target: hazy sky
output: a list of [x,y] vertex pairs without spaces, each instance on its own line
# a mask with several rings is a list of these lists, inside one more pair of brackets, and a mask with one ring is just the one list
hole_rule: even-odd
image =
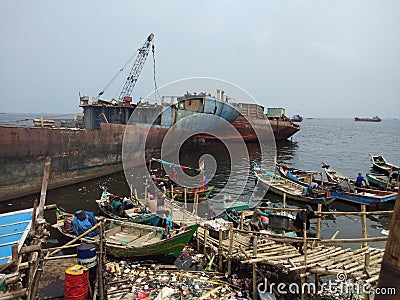
[[[157,84],[161,86],[169,82],[189,77],[214,77],[234,83],[247,91],[266,107],[285,107],[288,115],[299,113],[307,117],[346,117],[363,116],[400,117],[400,0],[370,0],[309,1],[300,0],[258,1],[98,1],[69,0],[65,1],[11,1],[1,0],[0,5],[0,31],[1,35],[0,58],[0,112],[37,112],[66,113],[80,112],[78,93],[95,96],[144,42],[150,32],[155,34]],[[132,95],[137,100],[145,96],[154,89],[152,56],[149,56]],[[125,77],[119,77],[103,98],[117,97]]]

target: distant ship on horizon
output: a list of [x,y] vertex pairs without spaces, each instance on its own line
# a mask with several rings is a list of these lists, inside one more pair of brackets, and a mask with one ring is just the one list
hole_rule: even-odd
[[383,120],[380,117],[376,116],[372,117],[374,118],[363,118],[355,117],[355,121],[373,122],[380,122]]
[[297,114],[295,115],[293,115],[291,119],[292,122],[301,122],[303,121],[303,117],[301,115]]

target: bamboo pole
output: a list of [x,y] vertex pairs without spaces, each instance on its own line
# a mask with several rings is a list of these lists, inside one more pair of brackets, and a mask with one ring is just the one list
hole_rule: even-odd
[[[327,239],[323,240],[315,238],[307,238],[307,242],[312,242],[316,241],[316,242],[324,244],[327,243],[327,244],[332,243],[358,243],[366,241],[367,242],[376,242],[385,241],[389,238],[387,237],[375,237],[365,238],[343,239],[335,239],[335,237],[341,232],[337,231],[331,239]],[[269,239],[273,241],[290,243],[293,242],[299,242],[303,241],[303,237],[289,237],[276,234],[269,233],[265,235],[267,235]],[[260,233],[256,231],[250,231],[237,229],[233,229],[237,232],[240,232],[248,234],[253,233],[261,235],[260,234]]]
[[[362,238],[367,238],[368,236],[367,231],[366,216],[365,214],[361,216],[362,230]],[[366,212],[366,205],[362,204],[364,205],[361,205],[361,212]],[[368,245],[367,242],[363,242],[362,245],[364,247]]]
[[255,256],[257,256],[257,249],[258,241],[258,237],[259,236],[255,235],[253,241],[253,256],[257,257]]
[[257,300],[258,299],[257,290],[257,270],[256,272],[257,268],[256,263],[253,263],[252,266],[253,266],[252,271],[253,269],[252,273],[253,283],[253,300]]
[[196,241],[197,251],[200,251],[200,245],[199,232],[199,228],[201,227],[198,227],[196,231]]
[[145,204],[147,202],[148,198],[147,191],[148,193],[148,183],[146,179],[145,189],[144,192],[144,196]]
[[48,181],[50,171],[51,157],[46,155],[45,164],[43,179],[41,191],[39,206],[39,218],[43,218],[44,214],[44,208],[46,196]]
[[230,276],[232,273],[232,261],[233,243],[234,235],[233,226],[231,226],[229,230],[229,237],[230,241],[229,242],[229,248],[228,265],[228,275]]
[[223,245],[222,244],[223,241],[222,236],[223,233],[221,227],[219,230],[219,246],[218,250],[219,262],[219,271],[221,271],[222,273],[223,265],[222,248]]
[[32,212],[32,217],[30,233],[31,236],[34,236],[36,231],[36,219],[37,213],[38,201],[36,198],[34,201],[34,204]]
[[368,253],[365,253],[365,263],[364,265],[365,271],[368,275],[368,269],[370,265],[370,259],[371,257],[370,252],[366,252]]
[[203,253],[206,258],[207,251],[206,253],[207,245],[207,240],[208,234],[208,230],[206,226],[204,226],[204,235],[203,239],[204,243],[202,244],[204,244],[203,249]]
[[87,231],[76,237],[70,241],[68,242],[64,245],[60,247],[56,250],[50,253],[48,253],[46,257],[53,255],[57,253],[63,249],[67,246],[74,243],[75,242],[84,237],[88,234],[100,227],[101,223],[100,221],[99,223],[98,223]]
[[[321,211],[321,215],[371,215],[380,215],[393,214],[394,210],[391,210],[387,211],[375,211],[357,212],[353,212],[333,211],[331,212]],[[262,211],[267,210],[283,211],[290,212],[297,212],[305,210],[303,209],[289,208],[269,207],[256,207]]]
[[287,197],[286,193],[283,193],[283,208],[286,208],[286,195]]
[[170,187],[171,189],[171,199],[175,198],[174,197],[174,188],[172,183]]
[[103,276],[103,271],[104,263],[106,256],[104,244],[104,221],[103,219],[100,223],[100,238],[99,249],[100,255],[99,253],[100,260],[99,258],[98,273],[98,287],[99,295],[100,299],[105,299],[106,296],[107,298],[107,288],[104,284],[105,276]]
[[378,286],[380,288],[394,288],[397,295],[382,295],[384,294],[375,295],[375,300],[391,300],[398,299],[398,293],[400,290],[400,200],[399,202],[400,194],[400,188],[399,188],[397,197],[397,201],[395,202],[394,213],[392,217],[388,239],[380,270]]
[[[317,218],[316,238],[320,239],[321,229],[321,218]],[[322,210],[322,203],[318,203],[318,205],[317,212],[319,216]]]
[[244,218],[244,211],[241,211],[240,222],[240,230],[243,230]]

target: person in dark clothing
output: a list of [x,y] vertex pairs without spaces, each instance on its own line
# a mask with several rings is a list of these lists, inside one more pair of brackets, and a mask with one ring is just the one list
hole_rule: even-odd
[[355,186],[360,187],[362,186],[363,182],[365,182],[365,186],[367,184],[365,179],[364,178],[361,173],[358,173],[358,175],[356,179]]
[[[304,230],[306,230],[306,231],[310,229],[310,219],[315,218],[321,218],[321,216],[320,215],[316,215],[311,206],[310,205],[306,205],[304,210],[301,211],[297,213],[294,221],[293,222],[294,231],[295,231],[297,236],[299,237],[303,237],[304,235]],[[302,244],[300,241],[299,243],[295,243],[295,247],[298,248],[300,253],[303,254]],[[304,223],[306,223],[306,228],[304,229]]]

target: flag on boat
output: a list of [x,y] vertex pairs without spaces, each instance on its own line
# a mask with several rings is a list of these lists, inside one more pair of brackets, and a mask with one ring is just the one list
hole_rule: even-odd
[[[152,158],[152,160],[156,161],[162,164],[171,166],[179,168],[183,170],[184,169],[188,169],[194,171],[203,171],[200,169],[200,165],[198,169],[181,165],[179,164],[174,163],[162,160],[163,159]],[[203,160],[203,164],[204,166],[204,162]]]
[[199,165],[199,170],[202,172],[204,172],[204,160],[202,160]]

